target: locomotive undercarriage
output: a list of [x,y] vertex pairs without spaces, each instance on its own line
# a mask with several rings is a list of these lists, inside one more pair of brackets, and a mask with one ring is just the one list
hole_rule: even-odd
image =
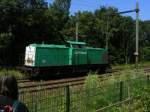
[[25,71],[31,75],[33,77],[41,76],[42,77],[60,76],[68,75],[70,76],[74,74],[78,74],[91,72],[92,71],[100,73],[105,73],[109,67],[109,65],[107,64],[95,64],[91,65],[82,65],[66,66],[62,66],[46,67],[33,67],[25,66],[23,67],[23,71]]

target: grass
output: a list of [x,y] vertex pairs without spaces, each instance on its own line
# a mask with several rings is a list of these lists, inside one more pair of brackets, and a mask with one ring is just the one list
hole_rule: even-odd
[[[130,69],[135,69],[136,65],[134,64],[120,64],[122,65],[118,64],[114,64],[116,65],[112,65],[112,68],[121,69],[127,69],[132,70]],[[149,67],[150,66],[150,62],[146,61],[148,62],[139,62],[138,65],[139,68]]]

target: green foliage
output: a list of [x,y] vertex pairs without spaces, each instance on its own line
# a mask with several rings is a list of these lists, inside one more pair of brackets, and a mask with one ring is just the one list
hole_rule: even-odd
[[57,8],[55,9],[58,10],[62,11],[62,13],[69,13],[70,6],[71,4],[71,0],[62,0],[64,1],[60,0],[55,0],[53,4],[53,7]]
[[14,39],[13,35],[11,34],[13,33],[1,33],[0,36],[0,47],[2,47],[6,48],[10,46]]
[[11,51],[12,44],[14,41],[14,35],[13,37],[12,33],[0,33],[0,64],[2,64],[7,63],[5,62],[9,60],[11,55],[9,54],[11,54],[10,49]]
[[[1,15],[0,22],[0,33],[7,32],[5,33],[9,32],[13,37],[13,40],[11,44],[11,51],[14,51],[10,53],[4,53],[7,58],[7,64],[12,65],[13,63],[13,65],[17,63],[18,64],[17,60],[19,57],[17,56],[21,53],[24,53],[25,46],[29,43],[38,42],[39,37],[45,37],[45,33],[44,35],[45,30],[44,30],[47,23],[45,25],[46,18],[44,14],[46,9],[45,2],[44,0],[21,0],[1,0],[0,3],[0,17]],[[3,42],[3,38],[0,38],[0,42]],[[9,38],[5,38],[7,43],[8,41]],[[9,56],[9,57],[7,56],[8,54]],[[39,6],[40,4],[40,8]]]
[[141,50],[141,56],[142,60],[149,61],[150,61],[150,47],[143,47]]
[[[149,96],[150,88],[148,87],[146,90],[146,91],[142,92],[142,97],[141,100],[139,101],[139,104],[141,104],[141,107],[143,109],[143,111],[145,111],[147,112],[150,111],[150,95]],[[140,103],[141,102],[141,103]],[[137,107],[138,107],[138,106]]]
[[0,76],[2,76],[6,74],[9,74],[15,76],[17,78],[21,78],[25,77],[25,74],[22,73],[18,71],[13,69],[11,70],[4,69],[0,69]]
[[99,79],[97,75],[96,74],[92,74],[90,73],[87,77],[85,81],[84,90],[85,93],[83,95],[83,99],[85,108],[85,112],[95,112],[99,105],[100,108],[101,106],[106,104],[107,102],[103,99],[103,95],[101,95],[98,97],[96,97],[100,94],[103,94],[100,92],[102,92],[104,88],[100,87],[99,83]]
[[[88,76],[87,81],[86,79],[85,87],[84,89],[88,91],[85,91],[85,96],[87,95],[88,96],[84,98],[89,98],[85,100],[84,100],[87,110],[92,111],[96,111],[93,109],[96,109],[104,107],[115,103],[121,101],[125,100],[130,97],[131,97],[135,98],[135,103],[133,100],[132,104],[126,103],[125,103],[120,106],[113,106],[109,108],[107,108],[103,111],[110,112],[126,112],[130,109],[134,111],[139,111],[144,109],[144,110],[148,111],[149,109],[147,104],[149,104],[149,96],[145,90],[150,90],[148,88],[146,79],[147,80],[144,72],[140,70],[137,72],[133,70],[128,70],[125,70],[121,73],[122,75],[118,77],[114,75],[105,79],[104,81],[98,81],[95,76]],[[120,88],[122,87],[122,92],[120,94]],[[140,99],[136,99],[136,98],[139,97],[140,95]],[[122,82],[122,86],[120,85],[120,82]],[[139,102],[142,100],[142,103]],[[91,98],[90,100],[90,96],[92,96]],[[95,90],[94,88],[95,86]]]
[[50,23],[51,27],[50,25],[51,29],[50,28],[51,36],[53,37],[48,38],[52,41],[54,42],[52,43],[64,43],[65,41],[64,35],[65,35],[63,30],[65,26],[69,19],[69,11],[71,4],[71,0],[55,0],[54,2],[49,9],[49,17],[50,21],[51,25]]

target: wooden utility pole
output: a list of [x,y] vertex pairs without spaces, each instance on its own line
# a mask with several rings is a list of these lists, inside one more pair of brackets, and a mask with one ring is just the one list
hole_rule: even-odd
[[78,26],[79,26],[78,22],[76,22],[76,40],[78,43]]
[[136,4],[136,50],[134,56],[135,54],[136,60],[135,58],[136,68],[138,68],[138,62],[139,50],[138,52],[139,48],[139,5],[137,1]]
[[79,22],[79,18],[77,13],[76,25],[76,42],[78,42],[78,34]]
[[108,45],[109,33],[109,22],[107,18],[107,26],[106,30],[107,28],[106,32],[107,30],[106,35],[106,47],[104,48],[108,49]]

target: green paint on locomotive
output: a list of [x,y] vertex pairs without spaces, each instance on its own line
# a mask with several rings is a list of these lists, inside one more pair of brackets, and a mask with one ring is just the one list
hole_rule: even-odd
[[[38,67],[45,66],[61,66],[68,65],[69,63],[69,48],[63,45],[55,45],[39,44],[32,44],[27,47],[33,46],[31,47],[35,47],[36,51],[35,49],[35,60],[33,64],[34,65],[28,64],[30,63],[25,63],[26,66],[40,66]],[[27,62],[31,62],[33,61],[24,60]],[[33,59],[27,58],[25,59],[29,59],[31,60]],[[27,56],[30,57],[32,58],[32,56]],[[28,55],[27,52],[26,55]],[[30,52],[32,51],[27,51]]]
[[87,48],[87,55],[88,53],[87,60],[88,64],[108,64],[108,53],[106,49],[98,48]]
[[69,45],[70,43],[71,54],[70,52],[71,55],[70,56],[72,60],[72,64],[70,65],[78,65],[87,64],[87,54],[86,45],[85,47],[86,43],[84,42],[80,42],[68,41]]
[[76,65],[93,64],[107,64],[108,62],[107,55],[107,51],[106,49],[98,48],[86,47],[86,43],[82,42],[80,42],[68,41],[66,45],[57,45],[39,44],[30,44],[30,45],[26,47],[25,61],[25,65],[28,66],[35,66],[39,67],[46,66],[63,66]]

